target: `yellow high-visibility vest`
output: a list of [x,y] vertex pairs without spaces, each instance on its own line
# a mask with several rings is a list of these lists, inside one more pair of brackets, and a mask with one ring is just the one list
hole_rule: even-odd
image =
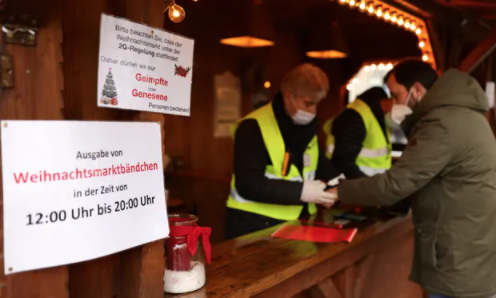
[[[291,181],[296,181],[313,180],[317,169],[319,149],[318,146],[317,135],[310,141],[304,154],[301,158],[305,159],[303,171],[303,176],[294,165],[291,165],[286,176],[281,175],[286,151],[286,147],[276,119],[271,104],[267,104],[251,113],[233,126],[231,130],[234,139],[235,132],[240,122],[245,119],[255,119],[260,127],[265,146],[269,154],[272,164],[266,166],[265,172],[265,176],[270,179],[277,179]],[[294,220],[298,218],[303,209],[303,205],[282,205],[262,203],[243,198],[236,190],[235,183],[235,176],[233,173],[231,184],[231,191],[227,203],[227,207],[261,215],[280,220]],[[310,214],[315,214],[317,210],[315,204],[308,204],[308,210]]]
[[[387,140],[378,121],[370,108],[366,103],[359,99],[357,99],[347,106],[348,109],[352,109],[358,112],[364,122],[366,130],[366,136],[362,144],[362,148],[356,160],[357,165],[361,171],[369,176],[384,172],[390,168],[392,163],[391,150],[392,152],[392,145]],[[332,133],[332,124],[335,119],[329,119],[324,125],[324,131],[327,136],[327,148],[326,155],[330,160],[334,151],[334,146],[335,142]],[[386,132],[390,140],[390,130],[386,126]]]

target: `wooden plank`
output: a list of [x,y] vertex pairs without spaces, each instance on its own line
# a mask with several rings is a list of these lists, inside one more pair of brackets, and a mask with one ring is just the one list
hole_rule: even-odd
[[336,274],[332,278],[334,283],[341,294],[343,298],[353,298],[355,278],[355,269],[354,262]]
[[355,285],[354,289],[353,298],[358,298],[362,297],[363,289],[366,280],[368,279],[374,259],[374,254],[373,256],[372,254],[367,256],[362,260],[356,264],[357,268],[357,274],[355,279]]
[[494,29],[489,35],[474,48],[460,64],[459,69],[465,72],[472,72],[487,56],[491,54],[494,49],[496,49],[496,29]]
[[331,278],[328,278],[309,289],[309,293],[312,298],[326,298],[330,297],[337,298],[344,298],[338,290],[333,281]]

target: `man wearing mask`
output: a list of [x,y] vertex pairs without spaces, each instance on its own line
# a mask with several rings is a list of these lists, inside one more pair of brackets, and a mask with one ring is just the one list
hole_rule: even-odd
[[336,168],[344,174],[347,179],[352,179],[370,176],[384,172],[391,167],[391,150],[390,133],[389,129],[386,125],[385,114],[391,110],[392,102],[388,97],[385,91],[382,87],[373,87],[358,96],[356,100],[349,104],[345,110],[334,119],[329,120],[324,127],[324,131],[327,136],[327,157],[331,159]]
[[304,64],[297,67],[287,74],[281,85],[281,92],[274,98],[273,102],[258,109],[247,116],[233,127],[234,143],[234,169],[230,195],[227,202],[226,237],[228,239],[276,225],[285,221],[298,219],[298,217],[316,213],[316,205],[332,202],[332,195],[324,191],[326,184],[318,180],[328,181],[339,175],[320,151],[317,139],[318,124],[316,117],[317,104],[326,97],[329,87],[327,76],[318,68],[309,64]]
[[415,248],[411,278],[433,297],[480,298],[493,297],[496,293],[496,234],[494,230],[496,223],[496,146],[493,133],[483,113],[488,110],[488,100],[477,81],[467,74],[454,70],[449,70],[439,77],[429,64],[414,59],[398,63],[387,83],[393,97],[400,106],[393,108],[393,119],[401,123],[409,142],[402,156],[386,173],[367,178],[345,181],[329,192],[337,195],[343,203],[361,205],[391,205],[405,198],[409,198],[413,214],[413,223],[415,227]]

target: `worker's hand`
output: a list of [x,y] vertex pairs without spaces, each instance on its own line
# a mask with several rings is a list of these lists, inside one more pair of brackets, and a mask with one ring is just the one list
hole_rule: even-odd
[[332,195],[335,199],[333,203],[326,203],[322,205],[327,209],[330,209],[338,200],[338,190],[337,186],[326,191],[327,193]]
[[326,188],[326,184],[320,181],[305,181],[303,186],[303,190],[301,196],[301,201],[306,203],[329,204],[334,204],[336,196],[323,190]]

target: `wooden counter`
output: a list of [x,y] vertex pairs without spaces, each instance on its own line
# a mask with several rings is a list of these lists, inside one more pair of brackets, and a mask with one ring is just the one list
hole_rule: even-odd
[[380,298],[421,298],[423,293],[418,286],[408,281],[413,249],[413,227],[410,216],[381,221],[360,230],[352,243],[324,244],[273,238],[269,235],[279,227],[271,228],[213,246],[212,262],[207,269],[207,285],[197,292],[181,295],[165,295],[165,297],[198,298],[209,297],[268,297],[272,298],[287,297]]

